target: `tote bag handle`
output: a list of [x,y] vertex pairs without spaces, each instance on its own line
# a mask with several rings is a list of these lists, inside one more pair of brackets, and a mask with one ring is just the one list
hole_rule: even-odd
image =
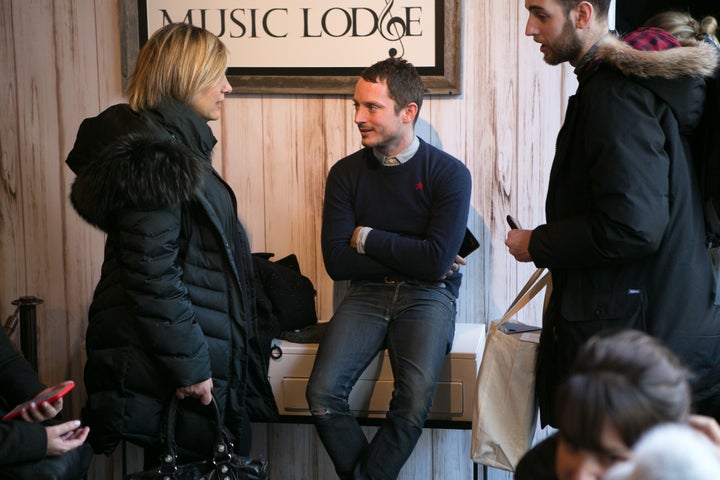
[[508,321],[542,290],[544,288],[549,285],[551,277],[549,272],[545,273],[541,278],[542,273],[546,270],[543,268],[538,268],[531,276],[515,298],[502,318],[497,324],[498,327]]

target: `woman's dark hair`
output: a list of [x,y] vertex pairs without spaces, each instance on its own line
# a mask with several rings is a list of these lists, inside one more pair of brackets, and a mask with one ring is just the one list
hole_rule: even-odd
[[579,351],[569,377],[558,390],[556,405],[559,431],[562,438],[572,446],[596,452],[604,452],[600,439],[603,428],[608,425],[615,427],[626,445],[631,448],[642,434],[651,427],[660,423],[685,421],[690,412],[691,398],[689,383],[689,373],[675,356],[661,342],[647,334],[636,330],[624,330],[594,335]]

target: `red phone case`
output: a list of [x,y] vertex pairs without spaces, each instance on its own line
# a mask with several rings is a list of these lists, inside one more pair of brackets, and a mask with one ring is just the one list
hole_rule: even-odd
[[75,387],[73,380],[68,380],[57,385],[47,392],[40,396],[21,403],[3,417],[2,420],[8,420],[20,415],[20,413],[30,407],[31,403],[39,404],[45,402],[53,402],[62,397]]

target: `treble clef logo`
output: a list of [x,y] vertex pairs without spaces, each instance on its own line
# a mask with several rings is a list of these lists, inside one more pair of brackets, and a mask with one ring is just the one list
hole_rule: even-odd
[[[383,38],[389,41],[398,41],[404,53],[404,47],[402,43],[402,39],[406,34],[406,26],[405,22],[401,17],[393,16],[391,10],[395,0],[385,0],[385,6],[381,12],[379,22],[379,32]],[[395,56],[397,52],[394,48],[390,50],[390,56]]]
[[395,0],[385,0],[386,4],[380,15],[379,30],[383,38],[390,41],[397,41],[406,35],[406,28],[405,21],[401,18],[396,16],[392,16],[391,9]]

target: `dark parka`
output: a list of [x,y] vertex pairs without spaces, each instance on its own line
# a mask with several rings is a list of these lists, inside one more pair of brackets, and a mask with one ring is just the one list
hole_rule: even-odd
[[687,139],[701,119],[704,96],[704,77],[711,74],[718,60],[713,48],[707,45],[656,52],[638,51],[609,35],[589,54],[588,63],[577,69],[579,85],[576,95],[570,98],[565,122],[558,136],[556,154],[551,172],[546,203],[547,223],[534,229],[528,249],[535,264],[552,271],[553,291],[544,319],[538,372],[538,388],[543,424],[552,423],[552,399],[556,386],[564,378],[580,344],[600,330],[621,327],[637,328],[663,340],[696,374],[693,384],[696,401],[720,394],[720,318],[713,304],[713,274],[705,243],[703,210]]
[[[231,190],[213,169],[209,161],[215,140],[207,123],[183,103],[171,101],[152,111],[135,113],[126,105],[117,105],[82,123],[67,163],[77,175],[72,187],[71,200],[78,214],[107,233],[103,268],[90,308],[86,344],[85,386],[89,395],[82,419],[91,427],[90,442],[97,453],[110,453],[122,437],[142,446],[155,445],[159,438],[164,409],[177,388],[212,378],[216,397],[228,428],[238,443],[249,436],[246,407],[272,415],[276,409],[267,379],[267,362],[256,357],[255,284],[247,237],[236,215],[236,200]],[[191,399],[180,404],[198,407],[179,416],[178,441],[187,448],[205,444],[201,437],[207,425],[197,402]],[[248,378],[257,380],[251,389],[258,394],[251,405],[247,400]]]

